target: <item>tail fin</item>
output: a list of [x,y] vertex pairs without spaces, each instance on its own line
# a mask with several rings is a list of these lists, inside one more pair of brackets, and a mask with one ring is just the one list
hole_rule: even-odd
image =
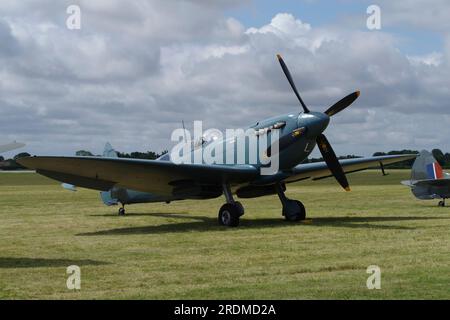
[[[108,206],[117,205],[119,201],[116,199],[112,197],[112,190],[108,190],[110,191],[101,191],[100,194],[102,200],[104,204]],[[108,141],[105,145],[104,151],[102,156],[108,158],[118,158],[118,153],[113,148],[109,142]]]
[[442,168],[437,161],[429,151],[423,150],[416,159],[412,167],[411,176],[411,180],[415,181],[418,180],[431,180],[440,179],[444,178],[444,174]]
[[104,149],[103,156],[103,157],[112,158],[117,158],[118,156],[118,154],[113,148],[109,142],[107,142]]

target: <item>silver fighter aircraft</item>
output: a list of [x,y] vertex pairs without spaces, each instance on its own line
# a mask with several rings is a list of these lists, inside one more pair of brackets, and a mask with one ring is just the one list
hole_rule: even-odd
[[[254,123],[249,128],[260,140],[259,132],[266,132],[269,139],[275,129],[279,134],[279,147],[272,150],[271,146],[265,151],[266,155],[277,155],[279,163],[279,170],[269,175],[261,174],[262,163],[252,163],[247,156],[243,164],[235,159],[233,163],[221,164],[203,162],[199,163],[175,163],[168,153],[156,160],[127,159],[112,157],[53,157],[45,156],[22,158],[18,160],[19,163],[48,177],[70,184],[102,191],[102,199],[107,203],[121,202],[123,204],[139,202],[140,197],[144,202],[153,201],[168,202],[187,199],[194,199],[198,200],[215,198],[224,195],[226,202],[220,209],[218,215],[218,223],[235,228],[244,212],[243,205],[233,197],[252,198],[275,194],[279,197],[282,207],[282,214],[287,221],[305,220],[306,212],[303,202],[285,197],[286,184],[308,179],[318,179],[332,176],[348,192],[350,188],[345,174],[415,158],[416,155],[394,155],[375,157],[338,160],[324,132],[333,116],[345,109],[359,97],[359,91],[353,92],[334,104],[323,112],[310,111],[300,96],[293,79],[283,59],[278,54],[278,59],[282,69],[303,110],[277,116]],[[203,150],[215,145],[236,142],[222,139],[203,141],[197,147]],[[317,145],[324,162],[303,163]],[[246,146],[246,155],[250,151]],[[120,213],[124,213],[123,207]]]

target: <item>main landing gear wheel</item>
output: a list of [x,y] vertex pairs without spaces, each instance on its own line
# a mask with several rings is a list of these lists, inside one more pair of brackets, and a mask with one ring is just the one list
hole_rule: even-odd
[[231,227],[237,227],[239,224],[239,220],[242,215],[244,215],[244,208],[240,202],[234,201],[232,193],[229,184],[224,183],[222,187],[223,187],[223,192],[226,199],[227,203],[222,206],[219,211],[218,216],[218,221],[220,225]]
[[300,201],[289,199],[284,195],[285,188],[284,184],[276,184],[275,187],[280,200],[282,204],[282,214],[288,222],[289,221],[293,222],[296,221],[305,220],[306,216],[306,211],[304,205]]
[[303,220],[305,220],[306,216],[306,211],[304,205],[300,201],[288,199],[287,200],[284,205],[283,203],[283,208],[282,213],[286,220],[289,221],[293,222]]
[[240,202],[236,201],[235,203],[234,201],[234,205],[236,205],[239,211],[239,216],[243,216],[245,212],[244,208],[242,204]]
[[237,203],[227,203],[222,206],[219,211],[218,218],[219,224],[230,227],[237,227],[239,224],[239,219],[242,214],[242,205],[241,205]]
[[125,209],[126,208],[123,207],[119,208],[118,213],[119,216],[121,216],[125,215]]
[[441,207],[445,207],[445,199],[440,201],[439,200],[438,206]]

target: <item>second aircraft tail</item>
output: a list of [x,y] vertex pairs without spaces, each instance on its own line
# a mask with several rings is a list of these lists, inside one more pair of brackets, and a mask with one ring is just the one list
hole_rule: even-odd
[[444,173],[441,166],[430,152],[423,150],[416,159],[412,167],[411,176],[411,181],[424,180],[433,180],[440,179],[444,178]]

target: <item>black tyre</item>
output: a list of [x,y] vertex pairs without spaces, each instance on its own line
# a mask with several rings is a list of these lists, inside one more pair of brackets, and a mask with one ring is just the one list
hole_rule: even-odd
[[239,216],[243,216],[245,212],[243,205],[239,202],[237,200],[234,204],[238,207],[239,213],[240,213]]
[[219,224],[230,227],[235,227],[239,225],[240,209],[240,207],[234,204],[225,204],[219,209],[218,220]]
[[119,216],[121,216],[125,215],[125,209],[123,208],[119,208],[118,213]]
[[291,201],[287,207],[283,209],[283,216],[284,214],[286,220],[291,222],[305,220],[306,216],[306,211],[304,206],[301,201],[293,200],[289,200]]

